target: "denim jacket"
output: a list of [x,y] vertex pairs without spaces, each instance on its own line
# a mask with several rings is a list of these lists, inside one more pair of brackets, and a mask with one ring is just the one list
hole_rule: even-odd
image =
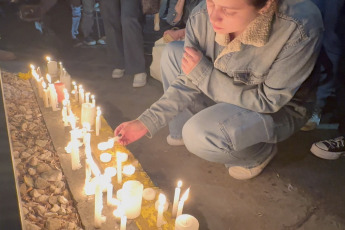
[[303,106],[306,101],[311,101],[308,85],[304,84],[313,71],[321,45],[323,26],[321,14],[315,5],[308,0],[285,0],[277,3],[277,7],[268,27],[268,37],[257,37],[262,31],[260,23],[255,22],[247,27],[252,27],[244,32],[247,36],[235,42],[228,47],[224,47],[216,42],[216,35],[209,20],[205,1],[196,7],[187,22],[186,31],[185,46],[193,47],[203,52],[203,57],[194,69],[187,75],[181,74],[171,85],[161,98],[137,118],[148,128],[150,137],[170,121],[175,116],[186,108],[192,105],[194,100],[201,94],[205,94],[216,103],[226,103],[233,104],[246,109],[260,113],[274,113],[278,111],[284,106],[289,106],[301,114],[305,116],[306,112]]

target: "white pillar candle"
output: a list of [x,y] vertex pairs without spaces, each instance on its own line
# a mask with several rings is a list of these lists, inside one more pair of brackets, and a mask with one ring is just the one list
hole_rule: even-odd
[[180,197],[181,188],[182,184],[182,181],[178,181],[177,186],[175,189],[175,191],[173,203],[172,213],[172,217],[176,217],[177,211],[178,202]]
[[43,86],[42,85],[44,81],[43,78],[39,78],[38,83],[38,94],[40,98],[43,98]]
[[65,86],[69,93],[70,91],[71,93],[71,76],[67,73],[65,69],[63,69],[63,73],[64,74],[60,75],[60,80],[63,84],[64,83]]
[[97,105],[96,104],[95,95],[91,95],[91,98],[93,106]]
[[182,215],[184,203],[188,198],[189,193],[190,189],[189,187],[187,190],[181,198],[181,199],[178,204],[177,213],[176,218],[181,215]]
[[99,180],[96,186],[95,191],[95,203],[94,220],[94,224],[95,228],[100,228],[102,224],[104,219],[102,216],[103,202],[103,198],[102,185],[100,180]]
[[124,183],[122,190],[123,190],[122,195],[122,201],[121,203],[123,207],[125,214],[126,215],[128,219],[133,219],[139,216],[141,212],[142,197],[143,191],[143,184],[138,181],[133,180],[129,180]]
[[46,57],[47,61],[47,66],[48,74],[52,75],[53,76],[58,76],[58,65],[56,61],[51,61],[51,58],[50,57]]
[[[96,114],[97,112],[95,124],[96,128],[95,126],[96,130],[96,136],[99,136],[99,134],[101,126],[101,112],[100,107],[97,107],[97,111]],[[93,108],[94,106],[92,102]]]
[[198,230],[199,228],[199,223],[197,219],[193,216],[186,214],[182,214],[184,215],[180,215],[177,219],[176,217],[175,226],[175,230]]
[[124,215],[121,216],[120,230],[126,230],[127,217]]
[[86,92],[88,93],[85,93],[85,101],[86,103],[90,103],[90,92]]
[[90,124],[90,126],[93,126],[95,123],[96,112],[96,108],[90,103],[84,103],[82,104],[81,115],[81,122],[82,124],[86,122]]
[[164,194],[159,194],[159,200],[158,200],[159,202],[157,218],[157,227],[161,227],[164,223],[163,216],[164,209],[164,205],[166,202],[166,198]]
[[49,100],[49,91],[50,90],[46,89],[46,83],[44,82],[42,82],[43,96],[44,107],[46,108],[50,107]]
[[68,126],[68,122],[67,115],[68,117],[67,110],[67,101],[65,100],[63,100],[62,116],[62,121],[63,119],[64,126]]
[[117,180],[120,185],[122,182],[122,163],[126,161],[128,159],[128,155],[125,153],[120,152],[116,152],[117,164]]
[[79,151],[79,141],[77,136],[78,134],[76,133],[80,130],[75,129],[71,131],[70,130],[71,136],[71,158],[72,170],[77,170],[81,168],[80,158]]
[[50,104],[51,106],[53,111],[57,111],[57,96],[54,84],[51,83],[51,76],[48,74],[47,73],[46,77],[48,81],[49,85],[48,83],[49,91],[49,96]]

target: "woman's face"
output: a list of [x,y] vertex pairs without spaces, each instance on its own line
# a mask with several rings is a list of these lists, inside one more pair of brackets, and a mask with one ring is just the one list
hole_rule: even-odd
[[228,34],[232,33],[236,36],[243,32],[250,22],[258,16],[259,12],[254,6],[248,4],[247,0],[206,0],[208,13],[209,15],[210,21],[213,27],[215,32],[222,34]]

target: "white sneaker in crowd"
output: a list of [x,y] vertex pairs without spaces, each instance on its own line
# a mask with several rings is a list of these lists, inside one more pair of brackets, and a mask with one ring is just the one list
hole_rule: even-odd
[[133,83],[133,87],[143,87],[146,83],[147,74],[145,73],[137,73],[139,74],[135,74],[134,77]]
[[98,44],[102,45],[106,45],[106,36],[104,36],[100,38],[97,42]]
[[167,138],[167,143],[172,146],[180,146],[184,145],[184,143],[183,139],[175,139],[170,136],[172,135],[168,135]]
[[123,77],[124,75],[125,70],[123,69],[114,69],[112,73],[112,78],[114,78],[114,79]]
[[340,156],[345,155],[345,137],[343,136],[339,136],[339,137],[332,139],[320,141],[313,144],[310,150],[315,156],[325,159],[330,160],[334,160],[339,158]]

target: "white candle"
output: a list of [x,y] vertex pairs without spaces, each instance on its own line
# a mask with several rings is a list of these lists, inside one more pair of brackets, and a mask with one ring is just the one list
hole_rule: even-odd
[[82,85],[79,85],[79,93],[78,91],[79,95],[79,104],[83,104],[84,102],[84,88],[83,90]]
[[104,170],[104,174],[109,177],[110,177],[110,178],[115,176],[116,174],[116,169],[113,167],[108,167]]
[[107,205],[113,205],[112,201],[113,199],[113,186],[111,183],[107,185]]
[[96,104],[95,97],[96,96],[92,95],[91,96],[93,106],[97,105]]
[[127,217],[124,215],[121,216],[120,230],[126,230]]
[[197,219],[193,216],[186,214],[182,214],[184,215],[180,215],[177,219],[176,217],[175,226],[175,230],[198,230],[199,228],[199,223]]
[[43,98],[43,86],[42,85],[44,81],[43,78],[39,78],[38,81],[38,94],[40,98]]
[[155,199],[156,195],[156,191],[152,188],[147,188],[143,190],[143,198],[146,200],[151,201]]
[[53,111],[57,111],[58,110],[57,107],[57,95],[54,84],[51,83],[51,77],[48,73],[46,76],[46,77],[48,81],[49,85],[49,90],[50,96],[49,94],[50,104],[51,106]]
[[60,80],[63,84],[64,83],[65,86],[69,93],[71,90],[71,76],[67,73],[65,69],[63,67],[62,73],[64,74],[60,75]]
[[50,90],[46,89],[46,83],[44,82],[42,82],[43,93],[43,97],[44,107],[46,108],[50,107],[49,100],[49,91]]
[[97,112],[96,118],[96,122],[95,120],[96,126],[96,136],[99,136],[99,134],[101,126],[101,119],[100,115],[101,117],[101,112],[100,107],[97,107],[97,111],[96,114]]
[[96,112],[96,108],[91,105],[93,104],[89,103],[84,103],[82,104],[81,115],[81,122],[82,124],[86,122],[90,124],[90,126],[93,126],[95,124]]
[[78,89],[77,85],[75,81],[73,81],[72,84],[74,88],[72,92],[73,95],[74,93],[75,101],[78,102]]
[[64,126],[68,126],[68,122],[67,115],[68,117],[67,110],[67,101],[65,100],[63,100],[63,104],[62,115],[62,119],[64,123]]
[[53,76],[57,76],[58,74],[58,65],[56,61],[51,61],[51,58],[50,57],[46,57],[47,61],[47,65],[48,73],[49,74]]
[[163,216],[164,209],[164,205],[166,201],[166,198],[164,194],[160,194],[159,197],[159,204],[157,218],[157,227],[161,227],[164,223]]
[[85,102],[88,103],[90,102],[90,92],[86,92],[88,93],[85,93]]
[[128,155],[125,153],[120,152],[116,152],[117,162],[117,180],[120,185],[122,182],[122,163],[128,159]]
[[190,188],[187,189],[187,190],[181,198],[181,199],[178,204],[177,214],[176,217],[177,217],[181,215],[183,211],[184,202],[188,199],[188,195],[189,195]]
[[178,202],[180,197],[181,188],[182,184],[182,181],[178,181],[177,186],[175,189],[175,191],[173,203],[172,213],[172,217],[176,217],[177,211]]
[[78,129],[74,129],[70,131],[71,135],[71,156],[72,170],[76,170],[81,168],[80,158],[79,151],[79,145],[78,134],[79,130]]
[[111,161],[112,155],[109,153],[102,153],[100,156],[100,158],[101,162],[106,163]]
[[85,182],[84,191],[86,195],[91,195],[93,194],[91,190],[90,192],[90,188],[91,172],[91,168],[89,162],[89,160],[87,159],[85,159]]
[[141,182],[133,180],[129,180],[124,183],[122,191],[122,201],[121,203],[128,219],[133,219],[139,216],[141,212],[142,197],[143,191],[143,185]]
[[100,180],[99,180],[96,186],[95,191],[95,204],[94,221],[94,225],[96,228],[100,228],[104,219],[102,216],[103,202],[103,198],[102,185]]
[[135,172],[135,168],[134,166],[130,164],[131,165],[125,165],[123,168],[123,174],[127,176],[130,176],[134,174]]

